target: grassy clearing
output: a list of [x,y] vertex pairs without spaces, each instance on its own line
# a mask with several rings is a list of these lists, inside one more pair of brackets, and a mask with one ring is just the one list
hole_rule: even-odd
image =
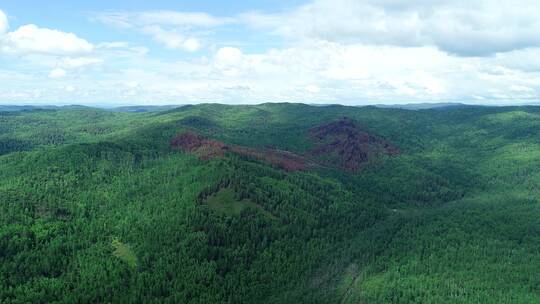
[[228,216],[239,215],[244,210],[248,208],[252,208],[258,211],[266,217],[271,219],[275,219],[275,216],[274,216],[259,205],[250,201],[246,199],[239,201],[235,198],[235,194],[233,190],[229,188],[224,188],[208,198],[206,202],[210,209],[219,214],[228,215]]
[[114,249],[113,255],[127,263],[130,267],[135,268],[137,265],[137,258],[135,254],[130,247],[130,246],[121,242],[115,237],[112,241],[112,246],[113,246],[115,250]]

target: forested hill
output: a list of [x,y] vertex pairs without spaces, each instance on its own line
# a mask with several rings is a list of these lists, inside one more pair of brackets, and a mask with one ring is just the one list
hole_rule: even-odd
[[0,303],[540,303],[540,107],[448,107],[414,110],[334,106],[317,107],[299,104],[266,104],[248,107],[207,104],[144,112],[121,112],[79,107],[0,111]]

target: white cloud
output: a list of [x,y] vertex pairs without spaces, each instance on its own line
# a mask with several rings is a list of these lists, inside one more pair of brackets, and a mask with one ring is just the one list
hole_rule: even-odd
[[184,50],[190,52],[194,52],[200,49],[201,44],[197,39],[193,38],[187,38],[182,34],[178,32],[174,31],[168,31],[163,29],[159,26],[154,25],[145,27],[142,30],[143,33],[151,35],[155,41],[161,43],[170,49],[179,49]]
[[152,35],[154,39],[169,48],[189,50],[198,50],[199,43],[186,43],[187,39],[195,39],[200,42],[200,29],[213,29],[232,24],[238,27],[245,25],[286,38],[292,41],[317,40],[350,44],[382,45],[411,47],[434,46],[446,52],[461,56],[483,56],[532,47],[540,46],[540,6],[537,1],[531,0],[502,1],[492,0],[469,1],[463,0],[451,1],[361,0],[315,0],[286,11],[274,13],[256,12],[247,12],[232,16],[221,17],[199,12],[158,11],[136,12],[111,12],[95,14],[94,19],[104,23],[124,28],[130,28]]
[[67,55],[72,54],[87,53],[92,51],[94,47],[90,42],[78,37],[72,33],[68,33],[52,29],[40,28],[32,24],[22,26],[13,32],[8,32],[2,44],[2,50],[12,53],[36,53],[56,55]]
[[0,12],[0,36],[2,36],[8,30],[9,26],[8,20],[6,15],[5,14],[1,9]]
[[60,63],[63,66],[67,68],[79,68],[92,65],[97,65],[102,64],[104,60],[100,58],[84,57],[78,57],[74,58],[68,57],[67,58],[63,58]]
[[215,53],[213,65],[218,71],[224,75],[229,76],[238,76],[242,73],[246,72],[249,68],[249,58],[245,57],[243,53],[240,49],[233,47],[222,47]]
[[60,68],[56,68],[51,71],[48,76],[50,78],[56,79],[58,78],[62,78],[66,76],[67,74],[66,70]]
[[[121,27],[120,32],[132,31],[149,37],[166,48],[188,52],[207,51],[200,55],[172,52],[161,58],[159,52],[149,52],[150,47],[133,42],[113,41],[98,43],[94,46],[75,35],[30,25],[5,33],[5,39],[0,39],[0,50],[11,51],[17,55],[6,57],[0,76],[0,100],[51,100],[92,103],[115,101],[129,103],[196,103],[200,102],[251,103],[283,101],[356,104],[452,101],[479,103],[505,103],[540,100],[540,30],[540,3],[523,0],[511,4],[493,0],[464,1],[421,0],[417,1],[385,0],[315,0],[287,11],[274,13],[254,12],[226,17],[218,17],[203,13],[160,11],[100,14],[94,19]],[[30,27],[33,38],[13,34]],[[47,74],[52,78],[64,77],[61,82],[44,79]],[[270,40],[275,49],[264,43]],[[79,46],[67,48],[66,44]]]
[[101,49],[114,49],[125,48],[129,47],[129,43],[124,41],[115,41],[113,42],[105,42],[99,43],[96,47],[96,48]]
[[270,29],[273,33],[293,39],[312,39],[336,42],[402,46],[435,46],[450,53],[465,56],[482,56],[540,45],[540,6],[537,1],[529,0],[505,1],[490,0],[472,1],[411,1],[391,0],[385,1],[367,0],[363,1],[353,0],[316,0],[291,11],[272,14],[253,12],[240,15],[243,21],[257,28]]
[[243,59],[243,52],[239,48],[231,47],[222,47],[216,52],[215,57],[215,61],[219,69],[220,68],[225,68],[230,66],[235,67],[241,64]]
[[320,92],[321,90],[318,86],[314,85],[307,85],[305,88],[305,90],[309,93],[316,94]]
[[201,44],[197,39],[193,38],[188,38],[183,42],[182,47],[184,49],[187,51],[192,52],[194,52],[200,49],[201,48]]
[[[64,100],[68,102],[75,97],[81,102],[92,103],[114,101],[130,103],[195,103],[202,102],[253,103],[279,101],[358,104],[451,101],[508,103],[534,99],[540,97],[540,72],[520,70],[507,65],[508,58],[515,56],[512,51],[503,57],[460,57],[452,56],[434,47],[417,47],[371,46],[360,44],[345,44],[325,42],[308,42],[286,48],[269,50],[256,53],[247,53],[236,47],[223,47],[216,50],[213,56],[176,61],[163,61],[132,54],[132,61],[120,66],[112,66],[107,61],[97,76],[77,72],[77,76],[64,80],[65,84],[78,87],[74,93],[47,87],[47,83],[38,81],[24,81],[35,85],[16,90],[20,99],[29,98],[37,88],[41,86],[39,99]],[[540,49],[535,52],[540,58]]]

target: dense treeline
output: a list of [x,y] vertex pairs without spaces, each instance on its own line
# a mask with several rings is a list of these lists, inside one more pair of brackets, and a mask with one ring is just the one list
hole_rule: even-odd
[[[540,175],[539,120],[537,108],[459,108],[417,111],[276,104],[239,107],[204,105],[153,113],[113,113],[92,109],[75,109],[2,112],[0,120],[0,303],[432,303],[537,303],[540,299],[540,212],[538,179]],[[170,140],[180,131],[190,130],[226,143],[260,149],[271,147],[303,154],[315,145],[307,134],[312,127],[338,120],[345,116],[355,120],[367,130],[396,145],[402,152],[399,156],[376,159],[357,173],[317,165],[306,171],[289,172],[231,153],[205,161],[169,147]]]

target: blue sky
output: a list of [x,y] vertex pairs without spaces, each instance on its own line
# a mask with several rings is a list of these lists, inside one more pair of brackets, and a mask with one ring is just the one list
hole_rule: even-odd
[[175,104],[209,102],[233,103],[291,102],[359,104],[427,102],[464,102],[474,104],[513,104],[536,103],[540,96],[540,6],[536,1],[522,0],[505,3],[495,0],[464,1],[420,0],[415,1],[376,0],[150,1],[53,1],[5,0],[0,3],[0,104],[77,104],[100,105],[145,104]]

